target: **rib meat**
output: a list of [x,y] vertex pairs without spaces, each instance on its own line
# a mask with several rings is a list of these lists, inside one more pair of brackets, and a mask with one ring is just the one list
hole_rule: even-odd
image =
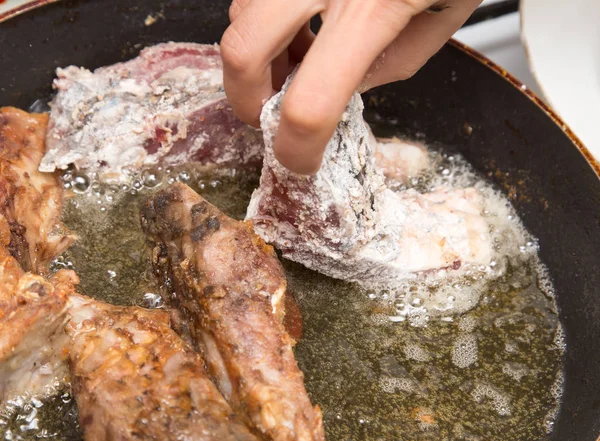
[[491,244],[487,224],[482,217],[482,200],[474,188],[453,190],[442,188],[430,194],[420,194],[413,190],[397,193],[387,187],[381,170],[377,167],[370,133],[362,117],[363,104],[358,93],[352,98],[326,150],[322,167],[316,175],[308,177],[294,174],[278,163],[273,152],[273,140],[279,124],[281,102],[290,79],[284,89],[266,104],[261,115],[261,121],[266,147],[260,186],[253,194],[246,217],[253,223],[257,233],[282,251],[283,256],[332,277],[361,282],[388,282],[412,273],[442,268],[456,268],[465,263],[488,263],[491,255]]
[[60,224],[62,190],[55,175],[38,172],[38,166],[43,154],[47,117],[6,108],[0,110],[0,402],[17,395],[37,395],[53,391],[48,385],[71,382],[78,405],[81,425],[86,441],[146,439],[175,440],[236,440],[251,441],[257,439],[235,416],[204,370],[204,361],[171,328],[165,312],[112,306],[77,295],[75,289],[78,279],[73,271],[60,271],[49,279],[23,270],[46,273],[48,261],[67,248],[74,239]]
[[36,273],[46,273],[49,261],[68,247],[74,239],[60,223],[62,200],[62,190],[55,175],[39,173],[37,169],[44,150],[44,139],[48,116],[31,114],[12,108],[1,108],[0,113],[0,403],[10,397],[24,393],[39,394],[56,381],[63,382],[66,376],[63,327],[66,317],[67,297],[65,293]]
[[236,165],[252,163],[259,164],[263,148],[261,133],[238,120],[227,103],[222,83],[222,63],[218,46],[187,43],[165,43],[144,49],[136,59],[97,69],[93,72],[73,66],[58,70],[54,86],[58,91],[51,104],[50,122],[47,138],[47,152],[40,166],[41,171],[52,171],[57,168],[64,169],[70,164],[96,172],[108,179],[118,179],[123,169],[138,169],[145,165],[158,163],[177,164],[193,161],[207,164]]
[[64,382],[68,375],[65,364],[66,354],[65,350],[66,340],[62,330],[66,320],[67,293],[40,276],[24,272],[18,263],[5,248],[0,247],[0,405],[11,397],[25,394],[36,395],[45,393],[47,387],[56,382]]
[[135,307],[118,307],[72,295],[69,313],[70,321],[66,328],[71,340],[69,350],[73,392],[77,401],[80,425],[86,441],[135,440],[253,441],[257,439],[236,417],[223,397],[209,379],[204,369],[202,359],[170,328],[168,313],[157,310],[147,310]]
[[30,114],[14,108],[0,108],[0,238],[25,271],[45,273],[49,262],[69,247],[75,238],[60,223],[62,204],[62,188],[55,174],[37,172],[44,150],[44,141],[48,117],[42,114]]
[[272,248],[255,235],[250,224],[236,221],[226,216],[185,185],[176,184],[154,195],[142,212],[142,224],[147,233],[152,250],[155,269],[165,284],[165,293],[170,304],[182,310],[191,322],[192,334],[201,347],[211,372],[221,391],[234,407],[246,415],[253,425],[271,440],[324,440],[321,412],[312,406],[303,385],[303,375],[297,366],[292,350],[292,341],[282,323],[284,312],[283,298],[286,286],[283,270]]

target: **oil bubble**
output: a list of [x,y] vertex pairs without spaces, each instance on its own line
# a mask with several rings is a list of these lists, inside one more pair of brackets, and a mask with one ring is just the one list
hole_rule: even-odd
[[93,195],[97,197],[100,197],[104,195],[105,194],[105,190],[103,186],[100,183],[96,182],[91,185],[91,190]]
[[462,369],[467,368],[475,363],[478,358],[478,350],[477,337],[473,334],[461,334],[456,340],[453,346],[452,353],[452,361],[454,365]]
[[86,192],[90,186],[90,179],[85,173],[79,172],[74,173],[72,178],[71,183],[72,188],[75,193],[81,194]]
[[142,172],[141,177],[144,186],[148,188],[152,188],[157,187],[161,183],[162,179],[162,172],[158,169],[155,170],[151,169],[147,169]]
[[190,173],[186,171],[181,171],[183,172],[180,172],[178,177],[178,181],[183,182],[188,182],[191,178]]

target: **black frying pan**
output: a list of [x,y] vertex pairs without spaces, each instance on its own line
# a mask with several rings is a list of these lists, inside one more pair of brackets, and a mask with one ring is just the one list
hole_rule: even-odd
[[[551,440],[596,441],[600,432],[600,273],[597,269],[600,244],[600,167],[557,117],[535,97],[499,68],[458,43],[450,43],[414,79],[380,88],[369,93],[367,115],[372,119],[397,121],[408,137],[425,134],[425,142],[462,153],[476,168],[485,173],[508,194],[527,227],[540,241],[542,259],[549,267],[557,292],[561,318],[565,327],[567,343],[565,390],[561,409]],[[55,67],[72,64],[93,68],[132,58],[144,46],[166,41],[218,42],[228,23],[227,12],[229,0],[83,0],[55,3],[25,13],[0,24],[0,105],[11,105],[27,109],[36,99],[50,96]],[[165,16],[150,27],[143,24],[148,14]]]

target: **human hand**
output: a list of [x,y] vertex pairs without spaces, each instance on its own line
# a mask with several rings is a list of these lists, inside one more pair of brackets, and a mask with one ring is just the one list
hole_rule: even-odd
[[[284,166],[297,173],[314,174],[320,167],[324,151],[352,94],[394,81],[408,79],[428,61],[466,20],[482,0],[449,0],[442,2],[435,0],[234,0],[229,12],[232,23],[223,36],[221,48],[224,65],[224,84],[229,101],[239,118],[257,127],[262,106],[283,84],[296,65],[303,61],[283,100],[280,123],[274,147],[276,157]],[[317,37],[310,31],[309,20],[320,12],[323,24]]]

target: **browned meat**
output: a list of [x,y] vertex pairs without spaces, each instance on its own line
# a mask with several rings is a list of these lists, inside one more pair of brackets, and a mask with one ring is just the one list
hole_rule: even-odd
[[26,393],[33,395],[45,393],[47,388],[55,382],[64,382],[67,376],[65,363],[66,353],[64,349],[66,342],[62,329],[66,319],[67,293],[60,287],[56,287],[41,276],[24,272],[16,260],[10,255],[6,249],[0,246],[0,405],[9,398]]
[[[491,258],[492,247],[488,224],[483,217],[483,200],[476,188],[458,189],[439,188],[428,194],[421,194],[413,190],[394,192],[386,186],[382,168],[389,178],[404,179],[427,164],[427,158],[423,150],[417,147],[400,151],[384,143],[376,148],[362,115],[363,105],[358,93],[352,98],[326,150],[322,166],[316,175],[308,177],[290,172],[276,160],[273,150],[273,142],[279,123],[281,104],[287,85],[281,92],[268,101],[262,110],[261,125],[265,138],[265,159],[259,188],[253,194],[247,214],[257,233],[281,250],[285,257],[332,277],[367,283],[391,282],[404,277],[411,277],[414,273],[445,268],[457,268],[464,264],[488,264]],[[379,164],[374,160],[378,152]]]
[[48,116],[31,114],[12,108],[1,108],[0,113],[0,402],[12,396],[25,393],[40,394],[51,390],[50,386],[57,381],[62,383],[67,375],[64,362],[66,354],[63,350],[65,339],[62,329],[66,318],[67,294],[40,276],[31,273],[46,273],[48,262],[68,247],[74,238],[60,224],[62,200],[62,190],[55,175],[39,173],[37,169],[44,152],[44,139]]
[[86,441],[132,440],[249,441],[257,439],[236,417],[225,400],[207,376],[202,359],[170,328],[168,314],[158,310],[146,310],[134,307],[117,307],[73,295],[69,312],[70,321],[66,328],[71,340],[69,351],[73,390],[78,406],[80,424]]
[[230,219],[185,185],[177,184],[156,194],[142,212],[142,223],[148,235],[156,271],[165,283],[165,293],[171,305],[182,310],[192,323],[192,335],[199,342],[213,376],[222,392],[234,408],[244,413],[254,426],[272,440],[324,440],[320,409],[312,407],[303,383],[303,375],[297,366],[292,350],[292,340],[283,327],[284,304],[282,300],[286,287],[283,270],[272,248],[254,234],[251,225]]
[[74,164],[78,167],[100,172],[106,178],[118,179],[121,169],[138,169],[142,166],[159,162],[177,164],[194,161],[206,164],[241,165],[251,163],[259,165],[263,149],[262,134],[236,118],[226,100],[222,82],[222,63],[218,46],[187,43],[165,43],[144,49],[138,57],[127,62],[100,68],[93,72],[73,66],[57,70],[58,78],[54,84],[58,92],[52,103],[47,141],[47,153],[41,164],[41,171],[51,171]]
[[14,108],[0,108],[0,239],[18,261],[24,270],[39,273],[45,273],[48,262],[69,247],[74,237],[60,225],[62,202],[62,189],[56,175],[38,172],[38,167],[44,152],[44,141],[48,117],[41,114],[30,114]]
[[[0,109],[0,404],[10,397],[23,394],[37,395],[53,391],[50,385],[71,380],[79,409],[81,424],[86,441],[147,439],[166,440],[256,440],[244,425],[236,419],[227,403],[205,374],[203,360],[170,328],[167,313],[136,308],[119,308],[76,295],[77,276],[71,271],[60,271],[49,279],[23,270],[45,273],[47,262],[70,245],[74,237],[66,234],[59,221],[62,204],[62,192],[55,175],[38,172],[38,166],[43,154],[47,116],[30,114],[14,109]],[[67,357],[70,361],[70,373],[67,367]]]

